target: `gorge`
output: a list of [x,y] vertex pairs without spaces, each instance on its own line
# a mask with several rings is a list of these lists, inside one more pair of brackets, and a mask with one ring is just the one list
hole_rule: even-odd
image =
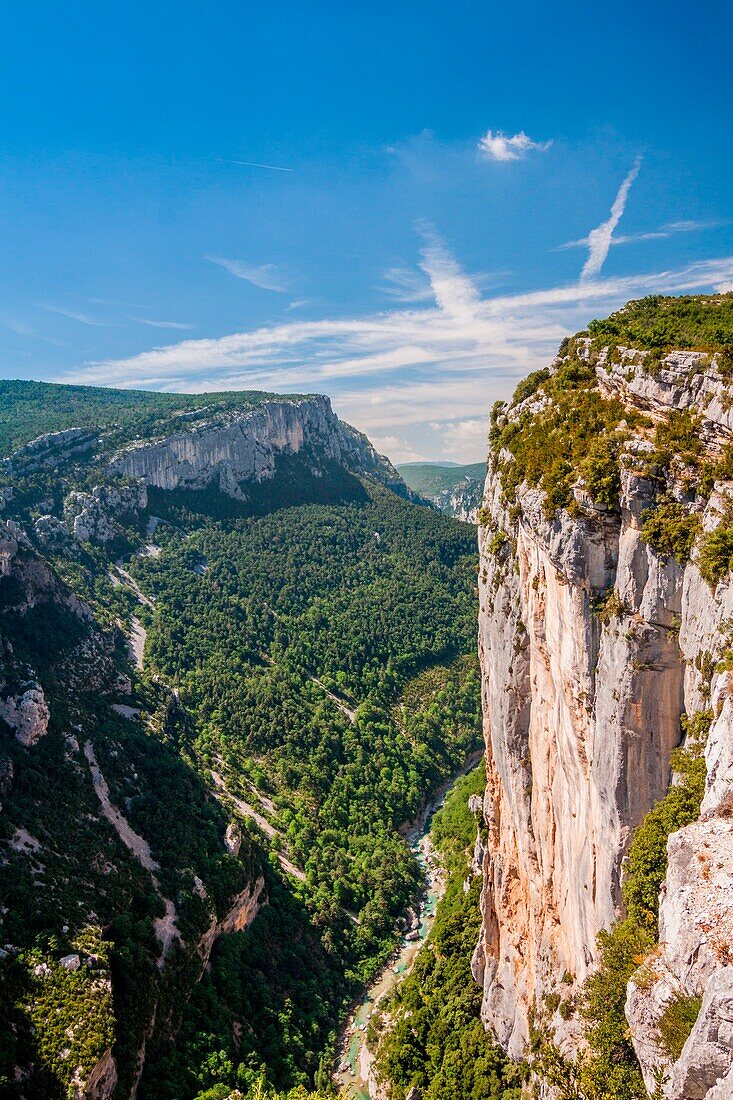
[[[733,295],[641,299],[564,341],[557,355],[487,416],[488,469],[480,508],[472,478],[460,490],[432,466],[433,506],[357,431],[338,419],[325,396],[254,393],[167,394],[0,382],[0,680],[0,1095],[20,1098],[321,1100],[354,1083],[338,1039],[356,1004],[359,1045],[371,1100],[718,1100],[733,1095],[733,869],[731,651],[733,643]],[[408,827],[481,751],[486,765],[457,781],[430,834],[446,867],[445,891],[431,887],[435,924],[415,918],[425,885]]]

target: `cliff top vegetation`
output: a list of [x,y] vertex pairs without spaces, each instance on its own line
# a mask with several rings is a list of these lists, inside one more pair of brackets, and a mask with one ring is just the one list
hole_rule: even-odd
[[[185,414],[198,414],[202,419],[215,413],[253,408],[273,399],[295,401],[304,398],[302,394],[277,395],[263,391],[227,391],[197,394],[169,393],[59,384],[18,380],[0,380],[0,456],[4,456],[43,434],[75,427],[110,432],[110,446],[118,446],[132,439],[152,437],[163,429],[175,430],[175,420]],[[184,423],[191,424],[191,415]]]
[[641,349],[657,349],[665,351],[676,349],[692,349],[712,352],[730,348],[733,353],[733,293],[712,295],[674,296],[655,295],[632,301],[606,318],[593,320],[588,327],[588,334],[603,344],[618,343]]

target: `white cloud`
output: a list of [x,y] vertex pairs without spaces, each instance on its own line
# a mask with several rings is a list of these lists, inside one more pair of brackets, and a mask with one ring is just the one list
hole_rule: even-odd
[[599,274],[606,259],[610,248],[614,230],[617,226],[624,212],[629,191],[640,170],[642,158],[638,157],[633,166],[621,184],[611,208],[610,215],[608,219],[588,234],[587,243],[589,251],[589,255],[581,273],[581,281],[590,279]]
[[364,316],[288,321],[218,338],[187,339],[126,358],[88,364],[67,374],[64,381],[191,392],[228,389],[261,389],[279,392],[328,392],[338,413],[377,440],[410,438],[407,447],[437,451],[427,441],[437,433],[448,456],[460,461],[479,461],[485,457],[488,410],[495,399],[509,397],[520,378],[549,361],[563,336],[583,328],[592,316],[601,316],[632,298],[648,294],[698,291],[733,282],[733,256],[696,263],[680,269],[627,277],[588,280],[524,293],[484,297],[434,232],[425,228],[420,265],[431,286],[433,303],[421,307],[397,308]]
[[[688,220],[664,224],[659,229],[639,233],[611,237],[610,247],[654,240],[667,239],[678,233],[683,233],[703,230],[716,227],[723,223],[714,221],[700,222]],[[582,247],[590,247],[590,238],[588,236],[577,240],[570,241],[558,246],[555,250],[559,251]]]
[[387,436],[372,436],[371,441],[378,452],[385,455],[396,465],[401,463],[427,461],[423,455],[419,453],[406,441],[393,435]]
[[714,289],[716,293],[723,294],[733,293],[733,281],[725,281],[715,285]]
[[260,288],[286,294],[289,290],[288,282],[281,273],[277,265],[270,263],[262,265],[255,265],[242,261],[208,255],[204,257],[210,262],[223,268],[238,279],[245,280]]
[[503,132],[488,130],[478,142],[478,150],[487,158],[503,162],[519,160],[526,156],[531,151],[546,151],[552,144],[552,140],[541,142],[533,141],[523,130],[512,136],[507,135]]
[[295,171],[294,169],[287,167],[273,165],[261,163],[232,159],[227,159],[226,162],[235,165],[272,171],[291,173]]
[[131,320],[150,327],[165,329],[186,330],[193,328],[191,324],[175,322],[132,317]]
[[479,418],[470,418],[462,420],[446,422],[439,422],[431,425],[441,435],[443,444],[441,452],[445,457],[465,464],[476,461],[476,454],[485,459],[488,449],[488,417],[484,416]]
[[411,304],[425,302],[431,300],[433,296],[432,290],[429,280],[411,268],[395,266],[389,269],[383,274],[384,282],[379,289],[388,296],[402,303]]
[[97,327],[110,327],[108,323],[92,317],[87,314],[73,310],[44,303],[39,303],[40,308],[44,310],[67,318],[88,326]]

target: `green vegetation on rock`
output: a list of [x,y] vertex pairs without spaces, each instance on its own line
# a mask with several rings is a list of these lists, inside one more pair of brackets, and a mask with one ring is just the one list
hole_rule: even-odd
[[74,427],[109,432],[109,449],[131,440],[153,438],[162,430],[183,430],[198,413],[202,419],[217,412],[254,408],[268,400],[298,400],[303,395],[293,394],[284,396],[258,391],[226,391],[196,395],[56,384],[40,382],[0,380],[0,456],[4,456],[43,434]]
[[551,514],[571,504],[573,486],[580,476],[597,502],[611,509],[618,507],[620,449],[630,429],[645,422],[640,414],[630,413],[619,399],[603,397],[598,390],[595,372],[572,352],[551,377],[539,379],[538,400],[541,394],[544,399],[536,411],[524,410],[515,418],[507,418],[498,410],[493,410],[494,421],[490,438],[495,458],[504,449],[513,457],[500,463],[501,480],[506,496],[512,499],[523,482],[544,492],[547,512]]
[[604,319],[592,321],[588,327],[589,334],[600,344],[622,344],[634,348],[666,351],[674,349],[690,349],[710,351],[733,348],[733,293],[706,296],[702,295],[670,297],[656,295],[633,301]]
[[662,499],[644,514],[641,531],[642,537],[658,555],[674,557],[681,565],[685,565],[689,560],[701,527],[700,519],[698,515],[689,511],[685,506],[673,500]]

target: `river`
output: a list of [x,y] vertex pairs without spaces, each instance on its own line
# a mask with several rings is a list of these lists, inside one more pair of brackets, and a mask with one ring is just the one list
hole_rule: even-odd
[[362,1000],[349,1018],[342,1034],[334,1081],[352,1100],[369,1100],[368,1076],[372,1058],[366,1046],[366,1033],[371,1016],[378,1004],[406,975],[428,936],[434,922],[437,905],[445,890],[446,877],[429,836],[433,815],[442,805],[456,781],[477,765],[483,754],[479,752],[469,758],[460,772],[438,791],[423,810],[417,823],[406,830],[406,839],[424,874],[426,889],[418,914],[417,938],[408,940],[406,929],[395,954],[366,990]]

